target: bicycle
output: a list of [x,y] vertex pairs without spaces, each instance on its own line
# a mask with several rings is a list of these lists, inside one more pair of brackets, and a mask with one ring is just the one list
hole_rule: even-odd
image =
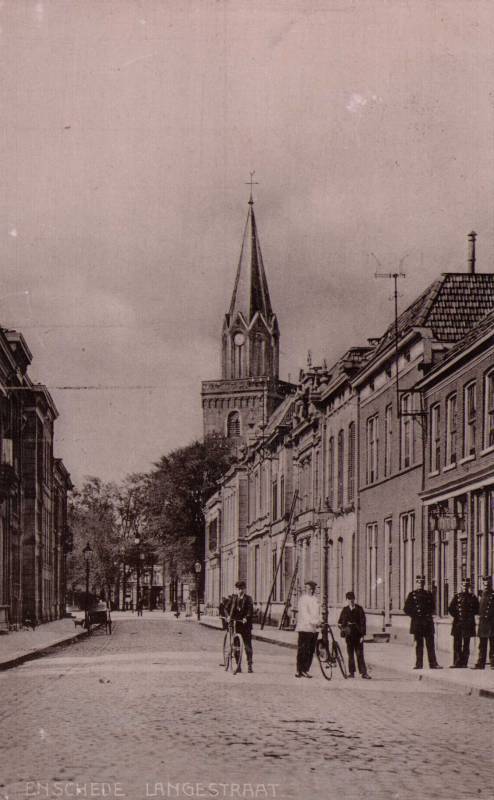
[[322,674],[327,681],[331,680],[333,669],[338,666],[344,679],[348,677],[343,655],[340,647],[338,643],[335,639],[330,624],[323,624],[321,627],[321,636],[318,640],[316,646],[316,652]]
[[245,650],[245,647],[242,635],[236,631],[236,621],[230,620],[228,623],[228,628],[225,634],[223,642],[223,664],[226,671],[230,671],[236,674],[241,671],[242,662]]

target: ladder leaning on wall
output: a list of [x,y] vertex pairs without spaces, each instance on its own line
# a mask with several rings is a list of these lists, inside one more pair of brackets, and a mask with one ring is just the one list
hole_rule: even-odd
[[295,490],[289,515],[285,534],[282,543],[280,553],[268,598],[261,624],[261,630],[263,629],[267,618],[272,601],[272,599],[283,557],[287,540],[290,533],[298,497],[298,490]]
[[284,629],[288,627],[289,617],[289,609],[291,605],[291,600],[296,583],[297,579],[299,562],[299,555],[296,560],[292,577],[288,593],[286,598],[282,615],[279,624],[279,628],[280,630]]

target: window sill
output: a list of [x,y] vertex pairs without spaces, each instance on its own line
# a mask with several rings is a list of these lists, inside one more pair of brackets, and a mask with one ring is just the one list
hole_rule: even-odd
[[480,455],[483,456],[490,453],[494,452],[494,445],[492,445],[488,447],[481,450]]
[[455,461],[454,463],[449,464],[443,468],[443,473],[451,471],[451,470],[456,468],[457,465]]
[[469,462],[475,459],[476,455],[475,454],[471,454],[461,459],[460,458],[459,464],[461,465]]
[[430,472],[428,475],[429,478],[435,477],[439,475],[440,473],[439,469],[434,471]]

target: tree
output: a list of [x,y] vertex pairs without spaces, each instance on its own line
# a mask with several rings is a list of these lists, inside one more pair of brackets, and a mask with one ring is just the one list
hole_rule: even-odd
[[203,509],[207,500],[218,488],[217,481],[232,464],[234,457],[229,440],[219,436],[210,436],[203,442],[196,441],[186,447],[178,449],[161,458],[149,476],[147,484],[147,529],[162,546],[162,552],[171,574],[176,576],[188,574],[196,560],[202,558],[204,550],[204,518]]
[[119,535],[115,507],[115,502],[118,491],[114,484],[106,483],[95,477],[90,477],[84,483],[81,490],[73,492],[69,509],[70,525],[73,535],[73,549],[68,561],[68,571],[73,588],[85,589],[85,564],[82,550],[88,542],[93,550],[90,575],[91,587],[95,587],[98,593],[104,593],[107,597],[117,578],[119,569],[118,558]]

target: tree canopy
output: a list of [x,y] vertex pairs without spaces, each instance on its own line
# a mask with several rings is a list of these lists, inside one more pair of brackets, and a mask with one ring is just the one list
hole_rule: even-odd
[[96,477],[87,478],[81,488],[73,493],[70,509],[70,523],[73,539],[73,550],[68,559],[68,584],[83,589],[85,580],[84,547],[88,542],[93,550],[91,569],[91,587],[107,596],[117,590],[123,564],[131,570],[136,568],[138,558],[143,559],[145,567],[158,563],[166,563],[169,574],[179,577],[189,574],[195,561],[204,557],[204,505],[217,488],[219,479],[233,463],[234,456],[229,441],[220,436],[210,436],[204,442],[196,441],[161,457],[150,472],[128,476],[120,485],[103,481]]

